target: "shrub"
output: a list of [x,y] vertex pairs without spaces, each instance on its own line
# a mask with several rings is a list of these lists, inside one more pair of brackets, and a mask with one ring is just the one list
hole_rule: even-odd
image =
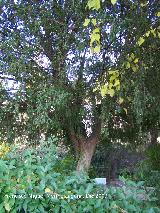
[[[55,147],[51,144],[49,146],[43,142],[37,149],[30,149],[28,148],[20,153],[16,148],[8,153],[5,159],[0,159],[0,212],[23,213],[21,212],[32,213],[63,212],[71,213],[75,212],[78,213],[85,212],[83,213],[121,212],[148,212],[152,209],[152,212],[158,212],[158,208],[151,208],[151,200],[149,196],[145,196],[145,190],[139,185],[132,182],[126,182],[126,186],[121,188],[97,186],[86,174],[80,174],[76,172],[69,172],[67,175],[64,169],[60,172],[56,171],[57,165],[59,165],[59,156],[57,156]],[[140,194],[146,199],[139,198]]]
[[146,160],[143,161],[139,163],[138,167],[137,165],[137,170],[134,176],[135,180],[140,181],[138,180],[143,180],[146,187],[151,187],[154,189],[154,193],[153,195],[158,198],[157,199],[156,201],[157,205],[160,205],[160,144],[155,144],[148,148],[145,153],[146,155]]
[[146,156],[151,165],[152,169],[155,170],[160,171],[160,144],[156,143],[158,144],[155,144],[148,148],[146,152]]

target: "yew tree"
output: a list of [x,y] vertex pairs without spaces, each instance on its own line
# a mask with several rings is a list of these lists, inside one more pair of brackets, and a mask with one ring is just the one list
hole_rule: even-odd
[[132,116],[128,114],[131,104],[136,96],[136,91],[141,91],[138,86],[142,85],[139,79],[144,79],[143,73],[147,77],[148,69],[152,69],[154,60],[150,60],[150,65],[145,57],[146,49],[151,48],[155,44],[153,48],[156,52],[156,44],[159,38],[158,26],[157,24],[159,15],[157,1],[112,1],[70,0],[65,1],[61,0],[34,0],[30,1],[16,0],[3,0],[0,4],[0,64],[1,68],[0,73],[0,118],[1,122],[0,127],[0,136],[2,140],[12,141],[16,138],[24,136],[30,142],[37,144],[42,134],[47,138],[53,135],[66,138],[68,146],[72,145],[74,149],[77,161],[77,171],[88,170],[97,144],[100,142],[101,133],[107,130],[111,120],[114,126],[125,129],[126,122],[129,129]]

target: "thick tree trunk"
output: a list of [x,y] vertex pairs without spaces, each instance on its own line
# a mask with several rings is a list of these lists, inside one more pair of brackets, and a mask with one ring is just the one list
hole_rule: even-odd
[[[100,141],[101,127],[101,121],[100,114],[98,118],[98,112],[97,112],[96,116],[94,118],[94,122],[91,135],[87,138],[86,139],[86,134],[79,136],[77,136],[77,135],[73,129],[71,131],[66,125],[64,129],[65,129],[70,139],[73,143],[77,160],[78,160],[77,166],[77,170],[78,172],[85,171],[83,172],[88,172],[89,168],[90,168],[91,162],[96,146],[99,142]],[[98,108],[97,106],[96,110],[99,111],[97,110],[101,107]]]
[[78,172],[83,171],[88,172],[89,169],[91,164],[92,157],[94,153],[96,146],[98,142],[99,141],[95,138],[96,139],[88,140],[90,139],[83,141],[81,141],[80,146],[79,158],[77,166],[77,170]]

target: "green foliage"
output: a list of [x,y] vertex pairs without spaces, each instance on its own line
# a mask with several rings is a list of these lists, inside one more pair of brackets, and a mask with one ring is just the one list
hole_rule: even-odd
[[[63,159],[60,165],[59,157],[57,154],[53,145],[44,142],[36,149],[27,149],[20,152],[17,148],[8,153],[6,160],[0,160],[0,212],[2,213],[9,212],[14,213],[23,211],[32,213],[53,212],[64,212],[71,213],[75,212],[79,213],[83,212],[87,213],[92,212],[98,213],[105,212],[117,212],[121,211],[126,212],[149,212],[151,209],[151,200],[148,196],[144,200],[137,197],[141,194],[145,195],[145,190],[140,188],[140,183],[139,185],[132,182],[125,182],[126,187],[119,188],[111,187],[105,188],[98,186],[84,174],[73,172],[66,174],[65,170],[58,172],[56,168],[63,164],[67,165]],[[158,212],[158,209],[154,208],[154,212]]]
[[155,199],[155,202],[159,207],[160,203],[160,171],[153,170],[149,162],[147,161],[142,161],[137,167],[137,169],[134,175],[134,180],[139,181],[144,181],[144,186],[146,187],[147,191],[153,191],[153,195],[158,199]]
[[146,152],[146,157],[147,155],[148,160],[150,163],[153,170],[156,170],[160,171],[160,144],[158,143],[156,144],[155,144],[148,148]]
[[148,148],[146,152],[146,160],[142,161],[137,167],[134,177],[135,180],[143,180],[145,184],[146,187],[152,187],[153,191],[154,191],[154,195],[158,198],[156,202],[160,205],[160,162],[160,146],[159,144],[155,144]]

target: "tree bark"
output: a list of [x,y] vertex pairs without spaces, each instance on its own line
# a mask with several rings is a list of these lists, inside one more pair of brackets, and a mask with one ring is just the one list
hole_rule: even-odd
[[155,128],[157,127],[154,128],[150,130],[151,140],[151,145],[153,145],[157,144],[158,132],[159,131]]
[[78,136],[77,135],[73,128],[69,128],[69,124],[68,126],[66,125],[63,127],[68,136],[72,142],[73,143],[77,161],[78,161],[76,170],[79,172],[85,171],[83,172],[88,172],[88,171],[90,167],[92,158],[97,145],[100,141],[101,127],[101,119],[100,115],[101,111],[101,107],[99,106],[97,106],[96,111],[96,113],[94,117],[93,122],[92,132],[90,136],[88,138],[85,133],[84,135]]
[[88,172],[89,168],[90,168],[91,162],[96,146],[98,142],[98,141],[96,138],[91,140],[90,139],[84,140],[86,141],[81,141],[80,146],[79,159],[77,165],[77,171],[79,172],[83,171]]

